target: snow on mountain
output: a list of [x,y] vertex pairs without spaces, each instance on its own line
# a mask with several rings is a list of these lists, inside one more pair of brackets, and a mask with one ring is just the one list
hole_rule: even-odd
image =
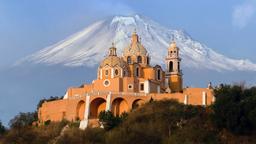
[[87,27],[83,30],[71,36],[66,39],[26,57],[18,62],[19,64],[24,63],[46,64],[49,65],[59,64],[67,66],[83,66],[81,65],[92,66],[97,65],[106,55],[108,49],[113,41],[117,48],[119,56],[121,55],[123,50],[130,42],[130,37],[135,28],[141,39],[142,43],[147,49],[150,55],[153,64],[164,64],[164,59],[166,55],[168,46],[173,38],[175,40],[180,50],[182,61],[182,66],[189,68],[203,69],[207,69],[219,71],[256,71],[256,65],[248,60],[242,60],[232,59],[218,53],[197,41],[193,40],[188,34],[181,30],[174,30],[164,27],[148,18],[137,15],[132,16],[116,16],[110,19],[99,21]]

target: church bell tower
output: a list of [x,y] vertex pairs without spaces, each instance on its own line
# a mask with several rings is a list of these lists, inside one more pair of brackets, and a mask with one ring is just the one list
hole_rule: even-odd
[[165,60],[166,62],[166,83],[167,91],[170,92],[178,92],[182,91],[183,87],[183,84],[182,73],[180,69],[180,62],[181,60],[179,56],[179,49],[176,45],[176,42],[174,41],[173,40],[168,49],[168,54]]

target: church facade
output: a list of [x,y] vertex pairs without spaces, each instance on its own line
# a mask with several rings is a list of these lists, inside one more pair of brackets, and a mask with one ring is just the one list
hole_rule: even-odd
[[91,84],[86,84],[80,87],[73,87],[68,89],[63,99],[43,103],[38,112],[39,123],[42,123],[48,120],[55,121],[60,121],[64,119],[71,121],[80,120],[80,128],[84,129],[89,126],[91,127],[98,126],[98,116],[101,111],[110,111],[117,116],[125,112],[127,112],[138,107],[151,100],[171,99],[175,99],[181,103],[193,105],[211,105],[215,100],[211,86],[204,88],[183,88],[183,81],[181,67],[180,69],[181,60],[179,56],[179,49],[174,41],[170,45],[166,51],[167,53],[165,60],[166,68],[164,69],[159,65],[151,66],[150,61],[150,57],[147,51],[141,43],[138,33],[134,32],[131,38],[131,43],[125,48],[122,56],[118,56],[114,44],[109,49],[108,55],[99,65],[97,73],[97,79],[93,80]]

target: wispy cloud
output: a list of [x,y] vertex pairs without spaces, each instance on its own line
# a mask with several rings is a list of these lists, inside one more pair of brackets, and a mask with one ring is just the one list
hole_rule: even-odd
[[255,14],[256,10],[256,0],[248,0],[243,3],[234,7],[232,15],[232,20],[233,26],[237,27],[242,29],[242,28],[246,27],[253,18]]

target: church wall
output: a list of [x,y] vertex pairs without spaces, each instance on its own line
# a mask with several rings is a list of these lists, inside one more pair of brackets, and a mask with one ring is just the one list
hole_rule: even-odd
[[40,107],[39,112],[40,121],[44,122],[45,121],[49,120],[54,121],[60,121],[63,119],[65,119],[71,121],[75,121],[78,117],[78,106],[80,101],[85,102],[85,97],[76,97],[72,98],[66,99],[52,101],[50,102],[44,102],[42,105],[42,107]]
[[90,89],[80,88],[69,88],[68,91],[68,95],[69,97],[76,96],[82,96]]
[[105,80],[95,80],[94,83],[93,90],[96,91],[121,91],[122,89],[122,84],[121,86],[122,80],[122,78],[115,78],[111,79],[108,79],[109,83],[109,85],[108,86],[104,86],[104,84]]
[[144,76],[142,76],[146,79],[152,80],[155,79],[155,74],[156,76],[155,71],[153,68],[149,67],[150,68],[144,68],[143,70]]
[[203,97],[202,99],[203,92],[205,92],[207,97],[206,100],[206,105],[211,105],[213,102],[214,97],[213,92],[213,90],[212,89],[202,88],[187,88],[185,89],[184,90],[184,94],[188,95],[188,101],[190,104],[197,105],[202,105],[203,103]]
[[170,87],[172,91],[177,92],[181,91],[182,89],[182,80],[181,76],[177,75],[172,75],[170,78]]
[[40,118],[40,121],[44,121],[43,122],[48,120],[55,121],[61,121],[65,115],[67,105],[67,101],[69,100],[56,100],[54,101],[49,102],[45,102],[41,105],[43,106],[39,109],[39,114],[38,114]]
[[[124,77],[123,80],[123,85],[122,83],[123,87],[123,91],[126,92],[133,92],[137,90],[135,83],[134,84],[135,79],[132,77]],[[130,84],[130,88],[129,86]]]

